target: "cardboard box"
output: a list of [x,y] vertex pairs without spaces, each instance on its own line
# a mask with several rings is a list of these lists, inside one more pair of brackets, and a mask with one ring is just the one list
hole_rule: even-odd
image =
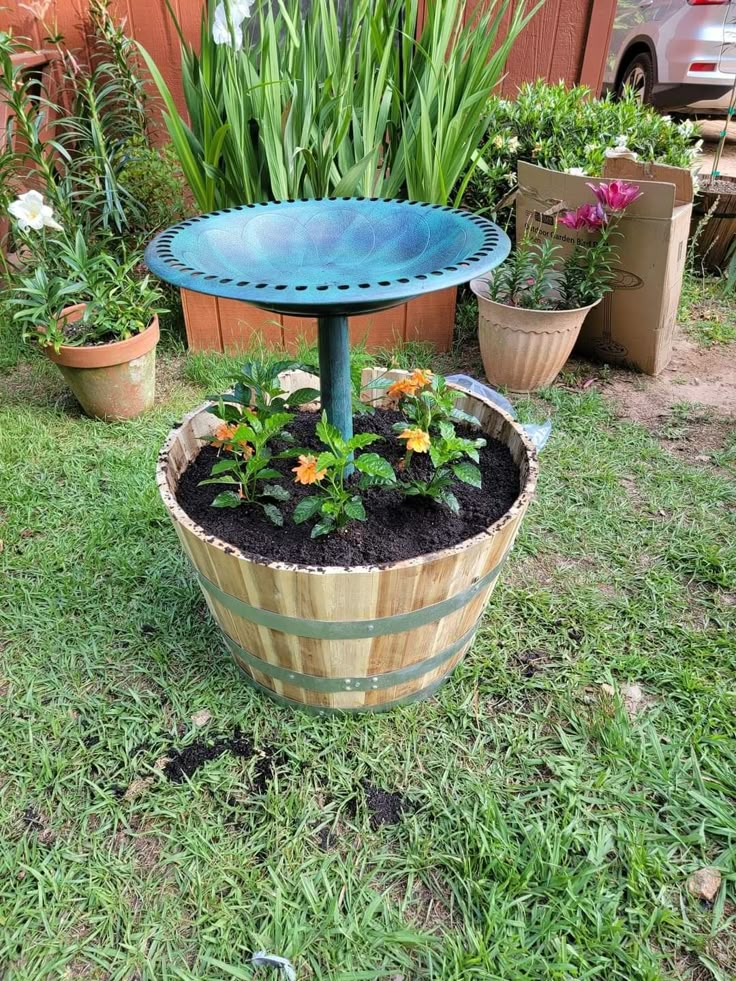
[[[619,226],[620,234],[616,243],[619,256],[613,290],[587,317],[576,350],[602,361],[632,366],[652,375],[660,374],[671,358],[677,312],[686,257],[693,196],[693,180],[689,171],[658,164],[644,164],[624,158],[608,159],[602,179],[621,178],[638,184],[644,194],[629,206]],[[560,211],[594,201],[594,196],[586,184],[597,179],[552,171],[519,161],[516,206],[516,233],[518,242],[526,229],[537,237],[552,237],[567,251],[571,251],[577,240],[591,241],[594,235],[555,225],[555,220]]]

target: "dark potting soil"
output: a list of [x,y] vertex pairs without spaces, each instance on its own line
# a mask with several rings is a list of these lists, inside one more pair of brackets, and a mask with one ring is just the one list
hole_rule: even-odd
[[[163,773],[172,782],[180,783],[189,778],[202,766],[228,752],[237,757],[250,759],[255,753],[254,746],[248,738],[237,731],[232,736],[211,740],[196,741],[179,750],[172,748],[166,751],[165,755],[169,757],[169,761],[163,769]],[[273,770],[272,757],[267,751],[259,755],[257,763],[253,790],[258,793],[263,793]]]
[[399,823],[403,812],[407,807],[401,794],[382,790],[363,781],[366,805],[370,815],[370,824],[374,830],[383,825],[387,824],[391,825]]
[[[322,566],[378,565],[410,558],[454,546],[482,532],[509,509],[520,492],[519,471],[506,445],[487,436],[487,444],[480,452],[481,489],[457,481],[452,488],[461,506],[459,515],[430,500],[417,497],[406,498],[398,492],[376,487],[362,493],[368,520],[350,523],[343,531],[314,539],[310,538],[314,520],[295,526],[290,515],[300,499],[315,492],[313,487],[294,484],[291,469],[297,462],[293,459],[274,461],[274,467],[284,475],[292,496],[282,507],[286,519],[283,527],[274,526],[256,505],[233,509],[212,508],[212,501],[225,485],[202,485],[218,458],[218,450],[206,445],[180,478],[177,494],[179,506],[208,533],[251,555],[268,560]],[[403,455],[404,444],[398,441],[391,426],[402,419],[397,411],[383,410],[355,416],[355,433],[376,432],[385,438],[367,448],[366,452],[377,451],[396,468]],[[317,413],[301,411],[288,427],[297,445],[319,452],[322,448],[315,434]],[[412,474],[427,480],[431,474],[431,464],[426,455],[414,453],[411,464]],[[459,435],[474,439],[483,433],[467,424],[456,427]],[[275,453],[287,447],[274,442]]]
[[723,179],[710,179],[701,177],[699,181],[699,190],[706,193],[724,195],[732,195],[736,196],[736,181],[731,181]]

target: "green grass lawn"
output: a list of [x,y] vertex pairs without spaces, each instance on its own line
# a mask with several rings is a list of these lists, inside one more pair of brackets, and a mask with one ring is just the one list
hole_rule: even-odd
[[[539,492],[470,655],[435,699],[385,715],[319,719],[270,704],[243,684],[226,655],[158,497],[153,478],[156,453],[172,423],[228,375],[223,358],[161,353],[162,399],[153,414],[131,424],[106,424],[81,418],[51,365],[22,361],[0,378],[0,692],[3,706],[0,748],[0,975],[9,981],[49,979],[173,979],[286,978],[275,971],[250,967],[251,952],[265,950],[291,959],[299,979],[403,979],[732,979],[736,974],[736,495],[732,466],[678,462],[647,430],[617,418],[600,393],[556,388],[518,406],[524,419],[553,417],[554,435],[542,455]],[[723,870],[723,885],[712,906],[690,897],[684,883],[704,864]],[[180,782],[170,764],[184,748],[204,743],[215,746],[213,758]],[[600,686],[635,684],[644,692],[637,715]],[[203,711],[212,717],[198,728],[191,717]]]

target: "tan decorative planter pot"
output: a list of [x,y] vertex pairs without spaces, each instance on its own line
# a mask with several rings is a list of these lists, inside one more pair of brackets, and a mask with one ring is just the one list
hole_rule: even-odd
[[[157,481],[165,505],[226,644],[247,681],[279,701],[324,713],[335,711],[378,711],[431,696],[465,655],[535,489],[537,469],[535,449],[521,427],[489,401],[467,394],[457,406],[478,418],[483,431],[506,444],[520,469],[519,494],[509,511],[484,532],[453,547],[405,561],[370,567],[315,567],[256,559],[207,533],[187,516],[175,499],[180,478],[203,445],[202,437],[213,432],[219,421],[202,406],[191,413],[171,433],[159,457]],[[315,381],[314,376],[291,371],[282,376],[282,385],[287,392]],[[364,371],[363,384],[370,384],[381,371]],[[386,390],[367,390],[366,397],[375,398]]]
[[[154,316],[149,327],[144,331],[125,340],[96,346],[61,346],[57,353],[51,346],[42,348],[47,357],[58,366],[69,386],[86,414],[94,418],[113,420],[129,419],[139,415],[153,406],[155,395],[155,350],[160,336],[158,317]],[[85,308],[85,304],[76,304],[62,310],[62,318],[71,322],[80,318]]]
[[567,360],[576,342],[587,314],[597,303],[573,310],[555,311],[533,310],[509,306],[489,299],[485,280],[475,279],[470,285],[478,301],[479,319],[479,343],[486,376],[491,383],[514,392],[529,392],[551,384]]

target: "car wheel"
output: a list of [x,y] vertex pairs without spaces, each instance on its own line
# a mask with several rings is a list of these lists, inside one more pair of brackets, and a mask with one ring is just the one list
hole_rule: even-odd
[[640,52],[626,65],[621,75],[617,90],[617,95],[622,96],[625,88],[628,87],[633,93],[637,101],[643,104],[650,103],[654,84],[654,68],[651,55],[646,52]]

